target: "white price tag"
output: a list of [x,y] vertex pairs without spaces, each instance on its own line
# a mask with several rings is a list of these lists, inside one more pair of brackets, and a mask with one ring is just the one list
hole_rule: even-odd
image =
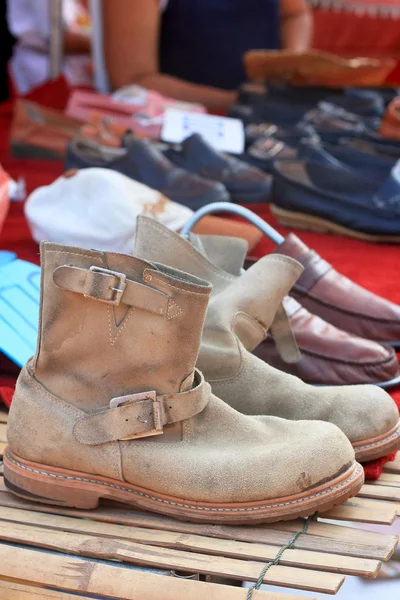
[[168,108],[165,113],[161,136],[162,140],[169,143],[182,143],[186,138],[195,133],[199,134],[218,151],[240,154],[244,152],[245,142],[245,135],[243,123],[239,119],[196,113],[187,112],[173,108]]

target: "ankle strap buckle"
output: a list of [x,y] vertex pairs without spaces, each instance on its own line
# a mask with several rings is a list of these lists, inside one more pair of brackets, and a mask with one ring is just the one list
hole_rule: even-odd
[[113,277],[117,280],[114,286],[109,285],[109,289],[111,292],[111,298],[99,298],[88,294],[84,294],[85,297],[115,306],[118,306],[120,303],[127,284],[126,283],[127,278],[125,274],[107,269],[92,265],[89,270],[94,273],[99,273]]
[[158,399],[155,391],[148,391],[148,392],[133,394],[128,397],[125,396],[113,398],[110,402],[110,408],[117,408],[126,404],[143,400],[150,400],[152,403],[152,415],[138,416],[137,420],[144,425],[149,425],[149,421],[153,420],[153,427],[144,430],[144,431],[124,437],[119,438],[120,441],[124,441],[131,440],[143,437],[148,437],[163,434],[162,406],[160,399]]

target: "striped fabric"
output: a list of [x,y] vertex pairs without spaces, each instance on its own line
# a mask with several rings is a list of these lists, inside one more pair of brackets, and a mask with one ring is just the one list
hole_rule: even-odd
[[329,10],[350,12],[359,16],[384,17],[396,19],[400,19],[400,0],[382,0],[378,1],[370,0],[309,0],[310,5],[314,8]]

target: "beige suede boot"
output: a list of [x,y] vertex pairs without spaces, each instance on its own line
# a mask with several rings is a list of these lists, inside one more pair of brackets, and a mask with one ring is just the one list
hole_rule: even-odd
[[[10,413],[7,432],[9,444],[4,457],[5,481],[10,490],[26,499],[82,508],[96,508],[100,498],[108,498],[187,520],[210,522],[251,523],[293,518],[330,508],[358,492],[364,478],[348,440],[338,428],[328,423],[292,422],[272,417],[261,422],[239,413],[214,396],[202,375],[195,368],[211,286],[206,282],[176,270],[115,253],[84,250],[47,243],[42,245],[42,295],[39,338],[36,356],[28,362],[20,375]],[[285,273],[283,286],[290,287],[298,266]]]
[[380,388],[370,385],[317,387],[306,384],[297,378],[271,367],[250,353],[264,339],[271,326],[279,349],[290,361],[290,352],[295,358],[281,304],[286,292],[284,282],[288,275],[298,268],[298,263],[276,254],[266,256],[239,277],[246,251],[246,243],[236,238],[191,235],[191,243],[149,218],[139,216],[135,254],[150,260],[162,259],[167,264],[202,277],[213,284],[213,291],[207,314],[197,366],[201,369],[216,395],[240,412],[250,415],[271,415],[293,420],[306,419],[327,421],[336,425],[344,432],[353,445],[357,460],[368,461],[388,454],[400,447],[400,429],[398,409],[389,395]]

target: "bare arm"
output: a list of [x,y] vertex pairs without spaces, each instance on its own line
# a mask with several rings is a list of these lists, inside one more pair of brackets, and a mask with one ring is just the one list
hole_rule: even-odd
[[212,110],[224,109],[233,104],[236,98],[236,92],[217,89],[212,87],[194,84],[185,81],[159,72],[158,51],[159,35],[161,14],[158,0],[103,0],[104,51],[107,69],[113,89],[132,83],[138,84],[166,95],[184,101],[200,102]]
[[311,46],[313,25],[312,12],[308,5],[306,0],[281,0],[281,42],[284,49],[292,50],[298,52],[307,50]]

